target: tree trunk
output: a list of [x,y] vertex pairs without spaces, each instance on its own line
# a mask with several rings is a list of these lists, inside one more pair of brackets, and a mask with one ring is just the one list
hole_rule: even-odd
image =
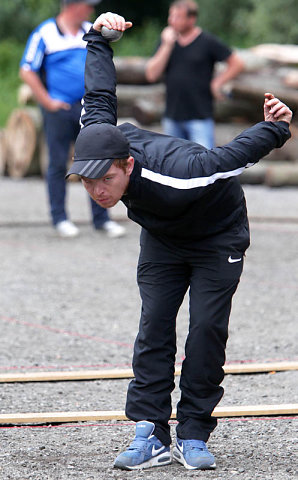
[[[298,128],[293,123],[290,128],[292,136],[281,148],[277,148],[272,150],[265,158],[267,162],[267,160],[275,162],[282,161],[286,164],[289,163],[298,163]],[[222,146],[230,142],[237,136],[246,129],[253,125],[252,124],[237,122],[231,123],[215,123],[215,140],[216,146]]]
[[162,116],[164,112],[164,102],[157,98],[153,99],[139,98],[135,103],[133,107],[133,113],[132,111],[134,117],[140,124],[145,125],[149,125],[160,122]]
[[264,184],[265,180],[267,167],[266,162],[261,162],[249,168],[245,169],[241,175],[239,177],[241,184],[249,184],[253,185],[260,184]]
[[148,59],[144,57],[132,57],[114,57],[114,61],[117,75],[117,84],[147,84],[148,82],[145,75],[145,70],[146,64]]
[[258,74],[242,74],[231,82],[230,92],[235,99],[244,99],[253,103],[252,108],[261,108],[264,100],[264,92],[270,92],[287,104],[291,109],[296,110],[298,106],[298,93],[297,89],[287,87],[283,81],[283,77],[278,75],[278,69],[273,70],[269,70],[265,72],[258,72]]
[[42,129],[42,119],[40,110],[36,107],[24,107],[26,108],[15,109],[9,118],[6,127],[7,166],[8,173],[11,177],[18,178],[28,175],[40,174],[39,152],[39,136]]
[[256,55],[265,59],[273,61],[277,64],[292,64],[296,65],[298,56],[298,45],[293,45],[289,44],[285,45],[277,44],[271,44],[261,44],[249,49]]
[[5,130],[1,130],[0,133],[0,175],[4,175],[6,166],[7,157],[6,138]]
[[267,168],[265,178],[265,184],[271,187],[290,186],[298,186],[298,164],[275,164]]
[[242,184],[264,184],[270,187],[291,186],[298,186],[298,165],[296,164],[280,161],[260,160],[260,162],[250,168],[244,170],[244,171],[239,177]]
[[164,101],[165,87],[163,84],[156,84],[152,85],[117,85],[118,107],[118,117],[134,117],[134,110],[136,103],[140,100],[146,99],[147,102],[151,102],[154,104],[164,105]]

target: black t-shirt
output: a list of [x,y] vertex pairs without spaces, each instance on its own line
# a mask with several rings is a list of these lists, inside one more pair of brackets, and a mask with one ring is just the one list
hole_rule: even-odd
[[212,118],[213,114],[212,95],[210,89],[210,83],[212,78],[215,62],[226,60],[233,52],[216,37],[207,32],[203,31],[193,42],[188,45],[183,47],[176,42],[168,63],[166,70],[166,116],[175,120],[186,120]]

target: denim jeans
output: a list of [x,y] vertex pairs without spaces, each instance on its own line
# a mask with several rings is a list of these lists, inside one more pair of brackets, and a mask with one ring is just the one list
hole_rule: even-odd
[[[78,102],[71,106],[70,110],[60,110],[56,112],[50,112],[42,109],[46,139],[49,153],[49,162],[47,174],[47,183],[51,215],[54,226],[59,222],[67,219],[67,214],[65,209],[66,189],[66,184],[65,177],[69,155],[70,146],[75,140],[80,130],[79,122],[81,111],[81,104]],[[90,199],[93,223],[96,228],[100,228],[109,218],[107,210],[103,208]]]
[[163,130],[165,134],[184,139],[190,140],[199,144],[209,149],[214,148],[214,122],[212,118],[205,119],[201,119],[182,121],[176,121],[172,119],[165,117],[162,121]]

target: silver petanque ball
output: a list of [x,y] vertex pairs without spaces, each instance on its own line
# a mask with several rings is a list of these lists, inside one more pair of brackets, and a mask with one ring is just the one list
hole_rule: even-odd
[[102,26],[101,31],[102,36],[108,40],[112,42],[118,41],[123,35],[123,32],[118,30],[110,29],[104,26]]

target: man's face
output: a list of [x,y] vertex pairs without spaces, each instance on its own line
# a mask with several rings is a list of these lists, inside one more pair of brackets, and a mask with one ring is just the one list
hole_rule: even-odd
[[113,164],[103,177],[94,179],[90,179],[85,177],[81,177],[83,185],[93,200],[98,204],[104,208],[111,208],[120,200],[127,189],[129,183],[129,179],[133,169],[134,161],[133,157],[129,157],[127,163],[126,171],[118,167]]
[[176,32],[181,34],[186,33],[195,25],[196,21],[195,17],[187,15],[187,11],[185,7],[181,6],[181,7],[174,6],[169,9],[168,23]]
[[78,2],[80,3],[75,3],[70,5],[72,9],[72,14],[76,21],[80,24],[85,21],[89,20],[91,16],[94,11],[94,7],[87,4],[83,2]]

